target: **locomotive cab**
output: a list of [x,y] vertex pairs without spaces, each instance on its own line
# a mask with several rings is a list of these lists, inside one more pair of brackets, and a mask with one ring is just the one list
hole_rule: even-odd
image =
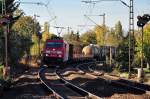
[[69,45],[62,39],[58,39],[60,40],[47,40],[45,44],[45,46],[43,52],[43,56],[42,54],[43,58],[42,60],[45,64],[52,63],[60,63],[64,62],[68,60],[68,56],[69,54],[68,53],[69,49]]

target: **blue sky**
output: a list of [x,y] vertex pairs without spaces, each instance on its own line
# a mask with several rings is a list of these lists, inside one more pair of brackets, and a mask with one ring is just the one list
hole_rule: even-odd
[[[81,3],[82,0],[21,0],[19,1],[26,2],[41,2],[46,3],[49,1],[49,5],[48,6],[49,14],[46,7],[42,6],[35,5],[29,4],[21,4],[20,7],[25,13],[26,15],[30,15],[32,16],[35,14],[39,15],[40,17],[37,18],[43,26],[43,22],[51,20],[54,16],[56,16],[58,17],[54,20],[50,22],[50,24],[51,26],[55,26],[72,27],[73,30],[75,31],[79,30],[81,33],[87,30],[91,29],[93,28],[88,26],[82,27],[78,27],[78,25],[96,25],[84,17],[85,14],[94,14],[94,15],[106,13],[106,25],[110,27],[114,27],[115,23],[120,20],[123,26],[123,28],[126,32],[128,30],[128,26],[129,20],[128,22],[129,16],[129,11],[128,7],[124,6],[121,2],[117,1],[105,2],[100,2],[95,5],[89,5],[82,2]],[[149,13],[150,15],[150,9],[149,4],[150,6],[150,0],[134,0],[135,10],[135,28],[136,26],[136,16],[138,15],[142,15],[145,13]],[[98,17],[94,16],[96,17],[89,17],[93,20],[98,24],[102,24],[102,17]],[[51,30],[51,31],[56,33],[57,32],[56,29],[51,27]],[[129,0],[121,0],[128,4],[129,4]],[[62,31],[63,33],[67,31],[67,29],[65,29]]]

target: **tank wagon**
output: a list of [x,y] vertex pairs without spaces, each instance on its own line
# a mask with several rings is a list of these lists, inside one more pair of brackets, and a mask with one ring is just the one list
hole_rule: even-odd
[[105,61],[106,60],[106,56],[109,56],[111,52],[112,58],[114,58],[116,54],[116,47],[112,46],[100,46],[92,44],[91,44],[87,46],[86,46],[82,49],[82,53],[84,56],[88,56],[92,57],[97,60],[100,61]]

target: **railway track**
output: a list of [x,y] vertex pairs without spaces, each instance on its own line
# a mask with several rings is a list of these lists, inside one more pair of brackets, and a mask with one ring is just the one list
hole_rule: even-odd
[[[119,78],[115,77],[106,76],[104,73],[99,73],[96,71],[91,69],[90,66],[91,66],[95,63],[91,62],[88,62],[90,63],[79,64],[81,65],[76,66],[76,69],[73,69],[69,71],[69,69],[65,71],[62,72],[65,72],[60,74],[62,74],[61,76],[66,80],[74,84],[79,87],[80,87],[89,92],[103,98],[109,97],[113,97],[114,94],[120,94],[122,96],[121,94],[127,95],[135,97],[148,97],[150,96],[146,94],[147,91],[145,90],[150,90],[145,88],[145,89],[142,88],[135,85],[134,87],[132,84],[125,82]],[[85,76],[90,76],[88,77],[83,77]],[[144,98],[139,98],[142,99],[146,99]],[[77,77],[73,77],[74,76],[75,76]],[[72,76],[72,79],[69,78],[71,78]],[[90,79],[93,78],[95,79]],[[114,97],[113,99],[115,99]]]
[[[111,76],[107,74],[103,74],[100,76],[98,76],[98,79],[104,80],[110,83],[115,86],[122,87],[128,89],[130,91],[134,91],[138,93],[150,93],[150,86],[148,85],[143,84],[136,82],[131,81],[124,79]],[[97,70],[96,72],[94,68],[94,70],[91,68],[89,68],[93,65],[92,64],[87,66],[83,65],[81,66],[83,67],[79,66],[78,67],[79,69],[85,72],[87,72],[92,75],[92,71],[93,72],[97,73]]]
[[[150,85],[139,83],[135,81],[127,80],[129,79],[124,79],[122,78],[113,76],[105,73],[105,75],[104,73],[102,77],[106,80],[111,79],[112,79],[112,82],[114,82],[113,78],[114,79],[118,79],[117,78],[119,79],[114,83],[122,84],[120,85],[125,85],[127,87],[135,88],[135,89],[143,91],[149,94],[150,94]],[[88,66],[88,69],[93,72],[99,72],[95,70],[97,69],[92,69],[92,66]]]
[[57,69],[53,69],[44,68],[40,69],[40,70],[38,75],[42,83],[53,93],[53,97],[57,99],[101,99],[101,98],[88,92],[77,86],[76,86],[73,84],[69,82],[64,79],[63,78],[60,74],[59,70]]

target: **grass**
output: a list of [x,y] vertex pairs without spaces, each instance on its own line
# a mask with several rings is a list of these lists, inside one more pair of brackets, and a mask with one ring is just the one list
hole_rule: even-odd
[[150,69],[144,68],[145,76],[145,80],[146,82],[150,81]]
[[127,78],[128,78],[128,72],[122,72],[121,74],[120,72],[120,77]]
[[3,73],[3,65],[0,65],[0,79],[2,79]]
[[144,72],[146,73],[150,73],[150,69],[144,68]]

